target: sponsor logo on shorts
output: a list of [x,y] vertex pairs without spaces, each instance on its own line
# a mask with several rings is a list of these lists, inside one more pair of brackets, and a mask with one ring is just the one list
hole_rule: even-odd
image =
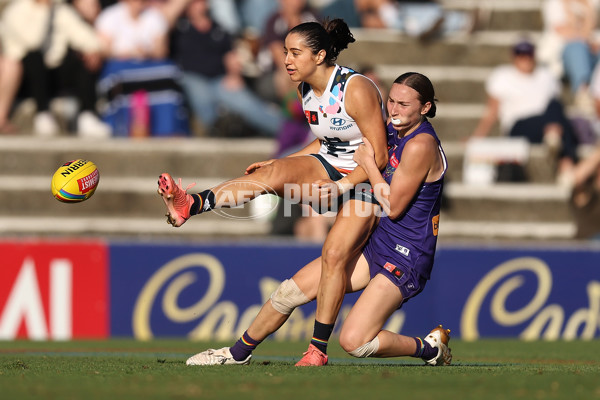
[[408,257],[410,252],[411,251],[407,248],[399,244],[397,244],[395,250],[401,254]]
[[397,277],[401,277],[403,274],[403,272],[398,268],[394,265],[388,262],[386,262],[386,264],[382,267],[392,274]]

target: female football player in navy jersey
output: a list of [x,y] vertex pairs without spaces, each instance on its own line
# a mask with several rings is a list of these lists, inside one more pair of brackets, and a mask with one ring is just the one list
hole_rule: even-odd
[[[429,79],[422,74],[409,72],[397,78],[391,88],[387,99],[389,160],[385,170],[381,173],[375,160],[375,150],[367,138],[356,152],[353,158],[367,173],[377,199],[385,212],[360,254],[347,266],[346,290],[350,292],[365,289],[344,322],[340,336],[340,344],[350,354],[356,357],[381,357],[410,356],[422,358],[428,365],[449,365],[452,357],[448,347],[449,331],[440,326],[432,330],[424,339],[402,335],[382,329],[389,316],[407,301],[421,292],[431,275],[437,241],[442,191],[447,162],[439,140],[428,119],[436,115],[434,88]],[[276,291],[263,307],[249,328],[233,347],[216,350],[210,349],[188,358],[187,365],[247,364],[256,345],[247,341],[247,336],[260,341],[278,329],[286,320],[294,308],[316,298],[318,282],[321,276],[321,264],[316,259],[291,277],[300,293]],[[312,362],[306,365],[324,365],[328,362],[326,354],[314,351],[304,354]]]
[[[339,18],[322,23],[312,22],[300,24],[290,30],[285,41],[285,66],[292,82],[298,82],[298,95],[310,126],[317,139],[303,149],[285,158],[254,163],[247,168],[244,176],[221,184],[197,194],[189,194],[166,172],[159,177],[159,192],[168,210],[168,222],[178,228],[192,216],[216,208],[239,206],[260,194],[271,193],[309,203],[322,212],[324,205],[337,212],[337,217],[324,243],[321,257],[315,262],[319,265],[320,277],[314,288],[317,306],[314,336],[309,349],[308,361],[302,359],[299,365],[313,365],[312,354],[325,355],[327,343],[330,336],[345,293],[348,272],[346,268],[359,256],[374,224],[379,207],[370,190],[362,185],[360,191],[355,187],[367,180],[367,174],[353,159],[356,149],[367,139],[372,146],[377,167],[382,169],[387,162],[385,120],[385,108],[378,88],[370,79],[335,63],[338,56],[354,39],[346,23]],[[283,282],[274,296],[294,299],[292,305],[300,299],[309,299],[292,279]],[[289,308],[289,300],[272,302],[275,310],[285,314]],[[258,341],[246,332],[244,341],[254,347]]]

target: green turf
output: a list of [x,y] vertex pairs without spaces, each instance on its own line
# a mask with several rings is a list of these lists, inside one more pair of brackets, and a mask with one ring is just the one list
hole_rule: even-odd
[[600,341],[548,342],[523,342],[512,340],[488,340],[471,343],[452,340],[453,365],[449,367],[428,367],[411,358],[357,360],[346,355],[335,342],[329,345],[330,366],[322,368],[297,368],[293,366],[307,343],[283,343],[268,341],[261,345],[250,366],[188,367],[183,363],[189,355],[209,347],[222,347],[219,343],[197,343],[181,340],[142,342],[127,340],[43,342],[0,342],[0,399],[112,399],[286,399],[362,399],[367,400],[392,399],[497,399],[600,399]]

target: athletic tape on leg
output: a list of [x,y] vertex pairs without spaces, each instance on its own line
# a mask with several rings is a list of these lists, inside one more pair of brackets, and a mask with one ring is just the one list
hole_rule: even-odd
[[274,309],[284,315],[289,315],[297,307],[307,303],[310,301],[307,297],[292,279],[287,279],[281,283],[271,296],[271,302]]
[[379,340],[377,336],[372,340],[352,351],[348,352],[349,355],[359,358],[365,358],[370,356],[374,354],[379,348]]

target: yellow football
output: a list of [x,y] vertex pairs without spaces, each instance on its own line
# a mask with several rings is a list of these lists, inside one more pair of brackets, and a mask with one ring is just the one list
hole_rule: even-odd
[[51,188],[53,196],[59,201],[68,203],[81,202],[88,199],[94,194],[99,182],[99,172],[95,164],[91,161],[80,159],[69,161],[60,166],[53,176],[51,183]]

